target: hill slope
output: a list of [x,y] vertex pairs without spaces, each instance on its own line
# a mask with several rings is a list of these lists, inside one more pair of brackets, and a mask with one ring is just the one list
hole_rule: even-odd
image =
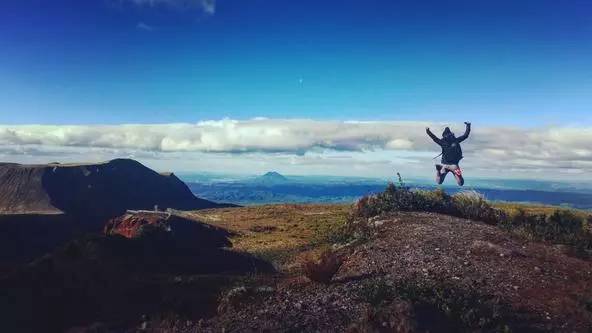
[[117,216],[129,209],[153,209],[155,205],[162,209],[168,208],[183,209],[196,209],[218,207],[215,203],[195,197],[186,185],[173,174],[160,174],[133,160],[125,159],[117,159],[105,163],[93,164],[58,164],[36,165],[0,164],[0,213],[23,214],[35,213],[50,214],[58,214],[62,213],[85,216]]
[[[129,213],[113,222],[107,236],[86,236],[73,240],[31,263],[0,277],[0,309],[3,332],[63,332],[74,326],[99,321],[105,321],[119,325],[133,323],[143,315],[174,310],[186,313],[208,314],[215,305],[219,290],[236,275],[254,272],[270,272],[274,269],[267,263],[251,255],[230,249],[229,231],[179,216],[169,216],[165,213]],[[139,232],[128,238],[118,234],[116,228],[136,223],[145,223]],[[121,329],[112,328],[98,331],[113,332],[125,332]]]
[[[387,332],[396,331],[392,325],[407,325],[399,332],[439,332],[496,331],[508,327],[516,332],[531,331],[586,332],[592,327],[592,262],[574,257],[564,247],[520,238],[497,227],[479,222],[432,213],[398,212],[375,221],[375,232],[368,242],[342,249],[345,262],[330,285],[314,283],[301,276],[299,261],[307,256],[302,241],[293,244],[293,228],[299,228],[299,235],[318,234],[318,228],[329,223],[326,219],[340,211],[342,207],[267,206],[259,207],[204,211],[198,214],[210,222],[251,236],[237,239],[236,247],[252,252],[274,246],[284,239],[281,253],[294,253],[280,262],[284,276],[257,282],[271,287],[274,291],[225,308],[217,316],[203,323],[198,329],[208,332],[222,331],[233,332],[266,330],[275,331],[314,331]],[[254,225],[267,232],[246,233]],[[315,239],[311,237],[309,246],[314,247]],[[286,224],[277,222],[285,218]]]

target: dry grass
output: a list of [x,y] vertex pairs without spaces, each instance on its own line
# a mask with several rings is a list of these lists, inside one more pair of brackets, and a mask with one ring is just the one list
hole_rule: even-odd
[[302,268],[304,275],[312,281],[329,284],[343,263],[343,259],[330,250],[326,250],[321,253],[318,259],[310,255],[303,263]]
[[[232,208],[223,208],[197,211],[185,213],[190,217],[196,218],[204,222],[227,229],[235,233],[231,240],[235,249],[251,253],[271,262],[279,269],[285,272],[298,273],[310,256],[318,256],[334,243],[346,243],[351,239],[343,239],[349,235],[347,221],[352,209],[352,205],[293,205],[285,204]],[[465,193],[451,197],[439,192],[421,191],[417,197],[421,199],[417,210],[437,211],[447,207],[438,207],[443,203],[454,200],[462,208],[462,214],[452,215],[464,215],[489,222],[496,217],[494,213],[498,210],[512,218],[518,212],[523,211],[531,215],[543,214],[550,217],[558,207],[502,203],[490,203],[471,193]],[[386,202],[375,196],[365,198],[358,203],[358,207],[354,207],[354,215],[368,208],[367,217],[374,216],[378,213],[392,211],[394,207],[387,205],[381,208],[380,202]],[[589,212],[573,211],[583,218],[589,216]],[[406,202],[416,204],[416,200],[402,200]],[[518,231],[517,227],[511,229]]]
[[[210,224],[228,229],[236,234],[231,240],[234,248],[258,255],[272,262],[281,268],[296,268],[300,264],[295,262],[303,259],[303,255],[312,251],[316,253],[320,250],[326,248],[333,231],[342,227],[345,223],[350,209],[350,205],[267,205],[262,206],[203,210],[192,212],[188,215]],[[292,267],[283,267],[292,263]]]
[[574,213],[580,217],[586,219],[592,217],[592,213],[590,211],[554,206],[532,204],[510,203],[494,202],[496,203],[492,203],[495,208],[501,209],[510,215],[513,215],[522,211],[530,215],[550,215],[559,209],[567,209]]

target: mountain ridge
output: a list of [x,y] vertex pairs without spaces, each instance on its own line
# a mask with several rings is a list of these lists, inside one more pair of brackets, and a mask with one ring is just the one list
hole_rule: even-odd
[[179,209],[196,209],[220,207],[216,203],[196,197],[183,182],[172,173],[158,173],[136,161],[129,159],[115,159],[107,162],[82,164],[59,164],[55,163],[32,165],[5,163],[0,165],[0,213],[9,214],[25,214],[29,213],[44,214],[70,214],[86,216],[118,216],[129,209],[152,209],[156,206],[162,209],[170,208]]

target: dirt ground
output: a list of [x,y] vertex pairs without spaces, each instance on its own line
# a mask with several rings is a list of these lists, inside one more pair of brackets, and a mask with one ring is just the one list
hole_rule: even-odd
[[274,261],[280,272],[274,275],[255,276],[228,290],[223,296],[216,316],[195,322],[175,321],[150,323],[149,328],[183,332],[301,332],[373,332],[533,331],[574,332],[590,332],[592,328],[592,262],[571,256],[560,246],[529,241],[513,236],[494,226],[448,216],[428,213],[396,213],[377,220],[375,234],[366,242],[347,248],[346,260],[331,284],[327,285],[312,282],[302,276],[299,267],[303,257],[328,245],[321,241],[328,228],[340,225],[347,218],[348,206],[311,206],[283,205],[245,208],[220,209],[198,212],[195,216],[208,223],[227,228],[236,233],[232,241],[237,249],[260,254]]

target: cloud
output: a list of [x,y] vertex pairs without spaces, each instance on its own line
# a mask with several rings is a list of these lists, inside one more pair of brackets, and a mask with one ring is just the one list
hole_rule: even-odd
[[179,9],[183,9],[198,10],[206,14],[211,15],[215,14],[216,8],[216,0],[123,0],[134,4],[140,6],[154,7],[159,6],[165,6],[171,8]]
[[155,28],[143,22],[138,22],[140,23],[137,23],[136,27],[138,30],[149,31],[153,31],[154,29]]
[[[424,166],[432,166],[432,157],[439,153],[439,148],[425,135],[425,127],[429,126],[439,133],[445,125],[422,122],[358,122],[320,121],[301,119],[286,120],[257,118],[243,121],[226,119],[217,121],[205,121],[193,124],[186,123],[146,125],[91,125],[75,126],[43,125],[0,125],[0,154],[42,154],[44,150],[54,154],[57,149],[85,151],[109,150],[111,154],[126,155],[150,154],[151,156],[200,154],[212,156],[212,153],[233,156],[255,154],[259,156],[295,158],[301,162],[333,164],[345,159],[353,159],[360,163],[381,163],[387,167],[383,162],[404,164],[415,163]],[[463,145],[466,158],[462,164],[479,170],[486,175],[496,176],[500,173],[517,173],[546,172],[553,175],[557,172],[575,175],[589,174],[592,169],[592,128],[552,127],[526,129],[509,127],[482,127],[476,124],[470,138]],[[458,132],[464,131],[464,124],[452,128]]]

